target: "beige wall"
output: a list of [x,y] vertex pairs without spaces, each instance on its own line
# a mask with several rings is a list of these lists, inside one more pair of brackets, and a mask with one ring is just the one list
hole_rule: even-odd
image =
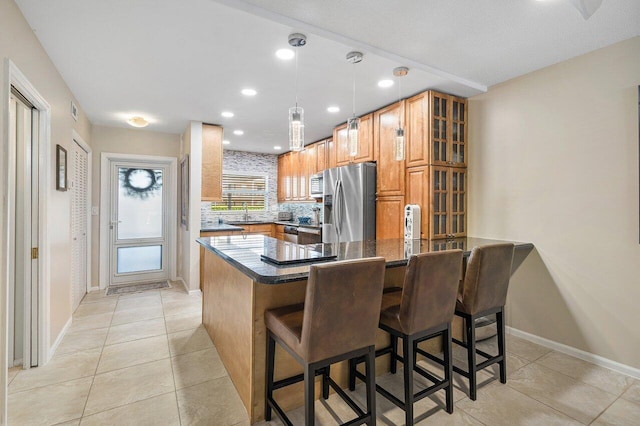
[[[142,129],[107,127],[95,125],[91,135],[92,144],[93,178],[92,185],[92,206],[100,206],[101,188],[100,176],[101,170],[101,156],[102,152],[124,154],[164,156],[178,158],[180,147],[180,135],[150,131]],[[92,286],[97,287],[99,284],[100,232],[99,228],[100,216],[92,216]]]
[[[91,125],[80,107],[77,123],[70,115],[70,104],[72,100],[81,107],[52,63],[27,23],[13,0],[0,0],[0,59],[8,58],[15,64],[52,108],[51,133],[49,157],[46,161],[50,168],[48,187],[39,189],[47,192],[48,200],[47,210],[42,212],[44,220],[48,226],[49,246],[40,248],[41,257],[49,259],[50,269],[48,276],[50,283],[50,320],[49,324],[50,344],[54,343],[64,326],[71,317],[71,247],[70,226],[71,192],[60,192],[55,190],[54,172],[56,144],[64,146],[70,154],[72,143],[72,130],[76,131],[87,143],[91,145]],[[0,99],[3,99],[6,81],[4,63],[0,69]],[[1,187],[5,188],[5,166],[2,149],[0,153],[2,176],[0,180]],[[4,119],[6,112],[6,105],[0,102],[0,128],[5,129]],[[2,145],[6,147],[6,134],[2,132]],[[0,233],[0,241],[6,241],[3,229]],[[2,255],[3,265],[7,255],[3,251]],[[7,283],[2,281],[3,294]],[[5,304],[1,307],[4,313]]]
[[189,199],[190,208],[189,215],[189,230],[179,227],[179,240],[178,276],[183,280],[189,291],[197,291],[200,285],[199,276],[199,253],[200,247],[195,241],[200,235],[201,213],[200,209],[201,201],[201,193],[202,135],[202,122],[190,122],[182,136],[181,149],[181,155],[190,154],[189,163],[189,188],[190,192]]
[[513,278],[510,286],[508,308],[508,324],[517,329],[640,369],[640,310],[637,303],[640,299],[638,213],[638,86],[640,82],[640,37],[626,41],[546,68],[490,88],[488,93],[469,99],[469,227],[471,235],[532,242],[537,247]]

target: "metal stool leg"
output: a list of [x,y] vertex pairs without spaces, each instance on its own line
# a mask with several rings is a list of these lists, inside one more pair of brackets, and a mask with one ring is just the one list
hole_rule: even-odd
[[375,373],[375,347],[371,346],[366,356],[365,361],[366,384],[367,404],[367,414],[371,416],[368,424],[371,426],[376,426],[376,396]]
[[306,364],[304,368],[304,380],[305,420],[305,424],[308,426],[314,426],[315,419],[314,410],[314,401],[315,369],[312,364]]
[[498,312],[496,313],[497,327],[498,353],[499,356],[502,356],[502,361],[499,362],[500,380],[501,383],[506,383],[506,368],[505,333],[504,308],[503,308]]
[[265,407],[265,420],[270,421],[272,417],[272,409],[269,402],[273,396],[274,371],[274,367],[275,345],[276,343],[269,331],[267,334],[267,353],[266,355],[267,359],[266,384]]
[[413,405],[414,401],[413,380],[413,369],[415,354],[413,340],[404,334],[403,339],[404,376],[404,380],[405,408],[406,426],[413,425]]
[[448,386],[445,388],[446,398],[446,410],[449,414],[453,413],[453,383],[452,376],[453,378],[452,357],[452,347],[451,324],[448,324],[447,329],[443,333],[443,345],[444,351],[443,356],[444,366],[444,380],[448,382]]
[[475,322],[474,316],[470,316],[466,318],[466,327],[467,347],[469,379],[469,393],[470,399],[474,401],[476,400],[477,390],[476,374],[477,372],[476,359]]

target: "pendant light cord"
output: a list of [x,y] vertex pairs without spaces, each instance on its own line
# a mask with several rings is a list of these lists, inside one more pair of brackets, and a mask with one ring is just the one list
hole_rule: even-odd
[[[400,107],[401,99],[401,76],[398,76],[398,87],[399,101],[399,105]],[[398,118],[399,122],[398,128],[400,129],[402,127],[401,124],[401,111],[399,110]]]
[[356,91],[355,70],[355,60],[352,64],[352,70],[353,90],[353,117],[357,116],[356,115],[355,113],[356,107],[355,108]]
[[296,109],[298,106],[298,54],[296,51],[295,58],[295,101]]

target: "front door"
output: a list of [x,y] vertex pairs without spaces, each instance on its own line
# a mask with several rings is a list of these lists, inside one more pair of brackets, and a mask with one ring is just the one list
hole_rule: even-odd
[[170,182],[172,178],[169,165],[164,163],[125,161],[112,159],[110,163],[110,210],[109,214],[110,248],[110,285],[119,285],[148,282],[161,281],[168,279],[168,265],[169,195]]

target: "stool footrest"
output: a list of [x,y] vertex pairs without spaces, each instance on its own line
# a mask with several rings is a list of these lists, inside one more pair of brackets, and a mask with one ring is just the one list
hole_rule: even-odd
[[443,379],[437,377],[425,370],[421,367],[416,365],[415,367],[414,365],[414,371],[430,381],[434,383],[439,383],[443,381]]
[[353,401],[353,399],[348,396],[332,378],[328,378],[329,384],[335,391],[344,401],[348,405],[357,413],[359,417],[365,416],[365,412]]
[[441,359],[432,354],[421,349],[417,347],[416,348],[416,353],[417,353],[443,366],[445,362]]
[[286,426],[293,426],[293,425],[279,405],[271,398],[267,398],[267,403],[275,412],[277,416],[280,420],[284,422]]

